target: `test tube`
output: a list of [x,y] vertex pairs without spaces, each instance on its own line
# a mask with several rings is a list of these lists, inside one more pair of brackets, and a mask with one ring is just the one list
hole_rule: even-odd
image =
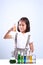
[[21,54],[21,62],[23,65],[24,62],[23,51]]
[[24,54],[24,65],[26,62],[26,54]]
[[17,25],[15,23],[13,26],[13,31],[17,32],[16,31],[17,29]]
[[21,51],[18,51],[18,64],[22,63],[21,62],[20,55],[21,57],[20,52]]

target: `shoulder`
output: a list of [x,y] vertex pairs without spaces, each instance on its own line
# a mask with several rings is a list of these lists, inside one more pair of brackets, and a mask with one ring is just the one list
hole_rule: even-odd
[[27,32],[27,35],[31,36],[31,33],[29,32]]
[[31,32],[28,32],[28,36],[30,36],[30,40],[33,41],[33,38]]

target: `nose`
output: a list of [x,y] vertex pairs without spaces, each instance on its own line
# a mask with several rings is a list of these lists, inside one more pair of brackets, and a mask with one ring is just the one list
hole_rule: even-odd
[[22,28],[24,26],[21,25],[20,27]]

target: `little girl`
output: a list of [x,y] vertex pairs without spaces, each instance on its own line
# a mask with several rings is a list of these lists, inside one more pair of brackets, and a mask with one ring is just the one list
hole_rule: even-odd
[[[35,51],[34,50],[33,42],[30,32],[30,23],[27,17],[22,17],[18,22],[17,28],[17,32],[16,31],[16,26],[14,24],[14,28],[13,26],[10,30],[7,30],[9,31],[5,34],[4,39],[12,39],[12,37],[15,41],[16,45],[15,47],[16,47],[20,50],[21,49],[25,49],[26,46],[28,47],[29,46],[31,52]],[[18,36],[17,37],[15,40],[15,36]],[[28,44],[26,45],[27,42],[28,39]],[[18,34],[17,35],[15,34],[17,33]],[[28,37],[29,35],[29,39]]]

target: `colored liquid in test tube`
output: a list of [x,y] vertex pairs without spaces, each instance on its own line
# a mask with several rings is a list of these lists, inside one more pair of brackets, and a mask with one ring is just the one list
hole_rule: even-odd
[[20,52],[18,50],[18,64],[22,63],[21,62],[20,56]]
[[26,56],[24,56],[24,65],[26,62]]
[[21,62],[23,65],[24,62],[23,51],[21,54]]
[[16,24],[14,24],[13,29],[13,31],[17,32],[16,31]]
[[32,63],[32,56],[30,54],[29,59],[29,63]]
[[26,53],[24,53],[24,65],[26,62]]
[[32,63],[32,52],[30,51],[29,59],[29,63]]

